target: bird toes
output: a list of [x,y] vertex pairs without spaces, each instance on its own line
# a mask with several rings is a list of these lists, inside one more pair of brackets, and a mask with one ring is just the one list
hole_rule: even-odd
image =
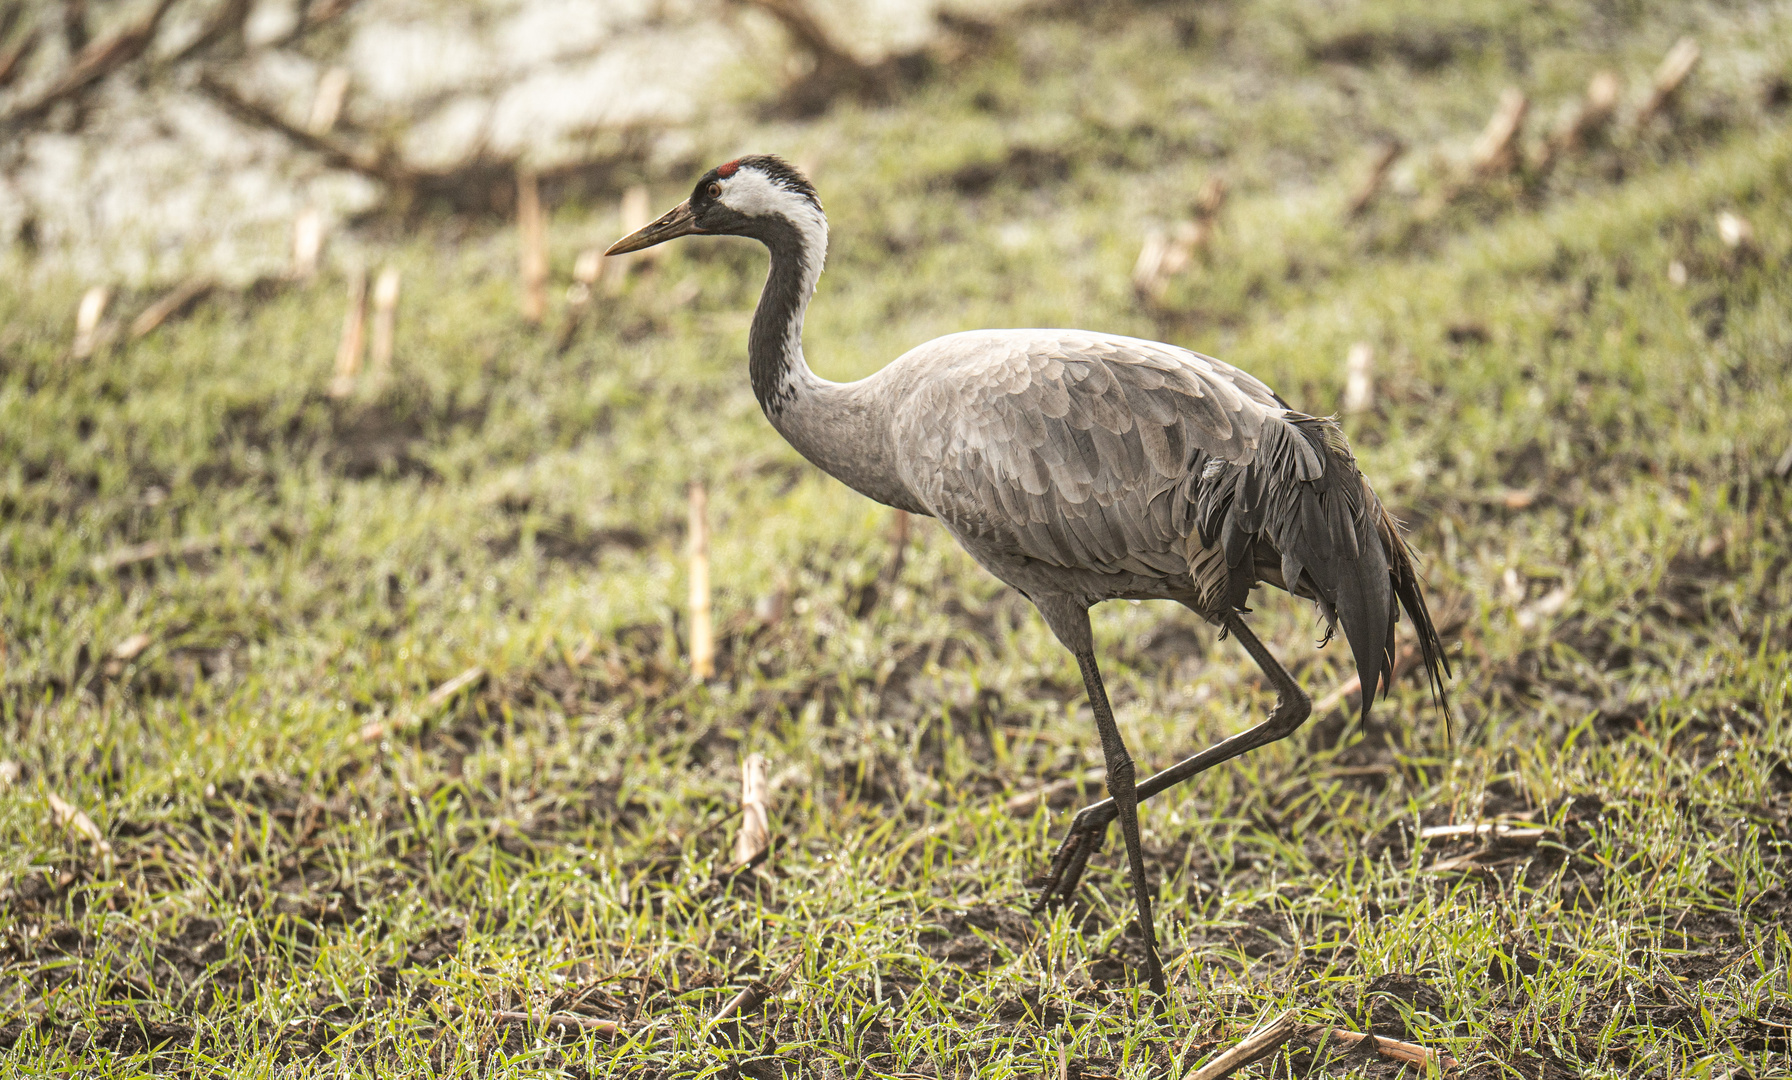
[[1107,820],[1086,820],[1085,814],[1079,814],[1054,856],[1049,871],[1034,882],[1041,890],[1032,907],[1032,913],[1037,914],[1068,902],[1076,892],[1089,857],[1101,848],[1106,832]]

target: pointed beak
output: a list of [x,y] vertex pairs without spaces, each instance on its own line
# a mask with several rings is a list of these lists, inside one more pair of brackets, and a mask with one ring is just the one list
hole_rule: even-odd
[[678,237],[703,232],[695,223],[694,213],[686,200],[652,223],[617,241],[605,251],[605,256],[613,256],[641,250]]

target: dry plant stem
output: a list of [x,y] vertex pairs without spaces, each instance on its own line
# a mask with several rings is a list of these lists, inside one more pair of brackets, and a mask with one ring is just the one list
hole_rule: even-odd
[[1591,78],[1582,102],[1543,144],[1535,169],[1539,173],[1547,173],[1563,156],[1581,149],[1592,135],[1608,125],[1615,113],[1621,91],[1621,82],[1616,74],[1609,71],[1600,71]]
[[171,319],[182,314],[214,290],[217,284],[209,278],[193,278],[183,283],[141,312],[130,325],[129,336],[134,340],[144,337]]
[[85,812],[53,792],[46,792],[46,798],[57,825],[89,841],[99,854],[108,856],[111,852],[111,846],[97,826]]
[[111,292],[105,285],[95,285],[86,290],[77,308],[75,333],[70,354],[76,359],[85,359],[91,356],[97,347],[100,322],[109,303]]
[[1186,1075],[1185,1080],[1219,1080],[1272,1053],[1302,1030],[1305,1025],[1299,1022],[1293,1010],[1283,1013],[1268,1024],[1249,1034],[1238,1043],[1219,1054],[1197,1069]]
[[101,575],[167,556],[186,557],[214,552],[225,544],[222,537],[198,537],[171,544],[155,541],[123,547],[93,558],[89,565],[94,575]]
[[598,281],[602,271],[603,257],[599,249],[586,249],[579,254],[574,264],[574,284],[568,288],[566,314],[556,341],[556,353],[562,354],[569,348],[591,302],[594,287]]
[[312,135],[325,136],[336,126],[350,83],[350,72],[345,67],[332,67],[319,78],[306,128]]
[[1502,839],[1535,839],[1547,834],[1548,829],[1528,825],[1518,828],[1515,822],[1503,819],[1491,821],[1472,822],[1433,826],[1422,829],[1417,836],[1422,839],[1432,839],[1491,834]]
[[1405,144],[1397,139],[1383,143],[1378,150],[1367,175],[1348,203],[1347,212],[1350,217],[1361,216],[1371,206],[1381,190],[1394,165],[1406,150]]
[[768,997],[780,993],[802,961],[803,957],[800,953],[774,976],[769,984],[755,980],[719,1008],[706,1026],[706,1030],[713,1028],[730,1017],[749,1012],[759,1007]]
[[517,174],[518,223],[520,250],[521,311],[527,321],[538,324],[545,318],[547,307],[546,289],[548,273],[544,214],[540,198],[538,177],[533,169],[519,167]]
[[399,270],[389,266],[381,271],[374,288],[373,302],[374,308],[371,353],[371,374],[376,382],[383,382],[389,378],[395,345],[396,309],[400,294],[401,280]]
[[[651,219],[651,206],[648,189],[640,184],[626,189],[619,202],[619,230],[622,235],[627,235],[645,226]],[[656,259],[663,248],[655,246],[636,253],[603,258],[602,269],[608,291],[613,293],[620,289],[630,270],[637,262],[644,264]]]
[[1529,100],[1523,92],[1515,88],[1508,88],[1502,92],[1499,105],[1472,149],[1470,162],[1473,175],[1486,179],[1511,172],[1517,164],[1516,148],[1529,107]]
[[320,211],[314,207],[306,207],[295,217],[293,232],[293,254],[292,277],[296,280],[308,280],[316,274],[323,245],[323,219]]
[[1373,1049],[1382,1056],[1424,1069],[1435,1062],[1441,1071],[1454,1071],[1458,1066],[1457,1061],[1449,1054],[1407,1042],[1334,1027],[1327,1034],[1328,1038],[1347,1047],[1353,1047],[1365,1039],[1373,1039]]
[[905,561],[912,530],[912,516],[906,511],[898,509],[893,512],[891,524],[891,556],[884,573],[885,583],[892,587],[900,577]]
[[353,393],[362,364],[364,345],[367,298],[367,280],[365,271],[357,269],[350,273],[348,285],[348,304],[336,360],[334,376],[329,388],[329,396],[336,398],[346,397]]
[[1346,382],[1342,405],[1343,411],[1348,414],[1359,414],[1370,410],[1373,405],[1373,393],[1372,370],[1374,353],[1372,346],[1365,342],[1357,342],[1350,346],[1346,360]]
[[1097,766],[1090,768],[1079,776],[1066,777],[1010,797],[1003,806],[1010,813],[1022,813],[1029,812],[1042,801],[1047,801],[1061,793],[1074,790],[1080,785],[1092,785],[1101,783],[1106,778],[1106,768]]
[[711,610],[707,491],[703,482],[693,482],[689,490],[689,553],[690,661],[692,678],[704,682],[715,675]]
[[482,666],[475,665],[439,686],[424,700],[424,715],[431,714],[440,709],[463,691],[471,688],[485,679],[486,671]]
[[475,665],[436,687],[412,716],[398,715],[387,721],[374,721],[363,726],[357,738],[364,743],[378,742],[393,731],[430,717],[464,691],[470,689],[485,679],[487,673],[483,666]]
[[1638,128],[1669,106],[1700,60],[1701,50],[1697,42],[1689,37],[1683,37],[1674,44],[1656,70],[1650,95],[1638,111],[1635,122]]
[[742,767],[741,823],[734,851],[734,859],[737,864],[746,864],[762,858],[768,848],[770,839],[769,826],[767,771],[766,758],[755,752],[744,759]]
[[625,1033],[622,1025],[615,1021],[569,1014],[535,1014],[511,1010],[468,1010],[452,1004],[447,1008],[451,1013],[474,1019],[486,1018],[501,1021],[572,1027],[607,1036],[615,1036]]

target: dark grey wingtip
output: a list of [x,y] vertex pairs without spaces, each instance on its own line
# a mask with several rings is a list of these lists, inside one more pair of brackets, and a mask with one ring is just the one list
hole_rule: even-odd
[[1358,670],[1361,702],[1360,722],[1366,725],[1375,701],[1386,693],[1392,675],[1393,659],[1389,652],[1389,644],[1396,614],[1389,570],[1379,544],[1365,544],[1361,555],[1337,580],[1335,605]]

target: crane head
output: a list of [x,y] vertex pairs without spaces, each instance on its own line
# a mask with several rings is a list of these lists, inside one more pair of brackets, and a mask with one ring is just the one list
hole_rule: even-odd
[[736,235],[754,237],[770,244],[776,234],[792,234],[807,252],[818,248],[825,252],[827,224],[813,186],[799,171],[778,157],[764,155],[739,158],[710,170],[697,183],[690,197],[650,224],[617,241],[605,253],[608,257],[636,251],[685,235]]

